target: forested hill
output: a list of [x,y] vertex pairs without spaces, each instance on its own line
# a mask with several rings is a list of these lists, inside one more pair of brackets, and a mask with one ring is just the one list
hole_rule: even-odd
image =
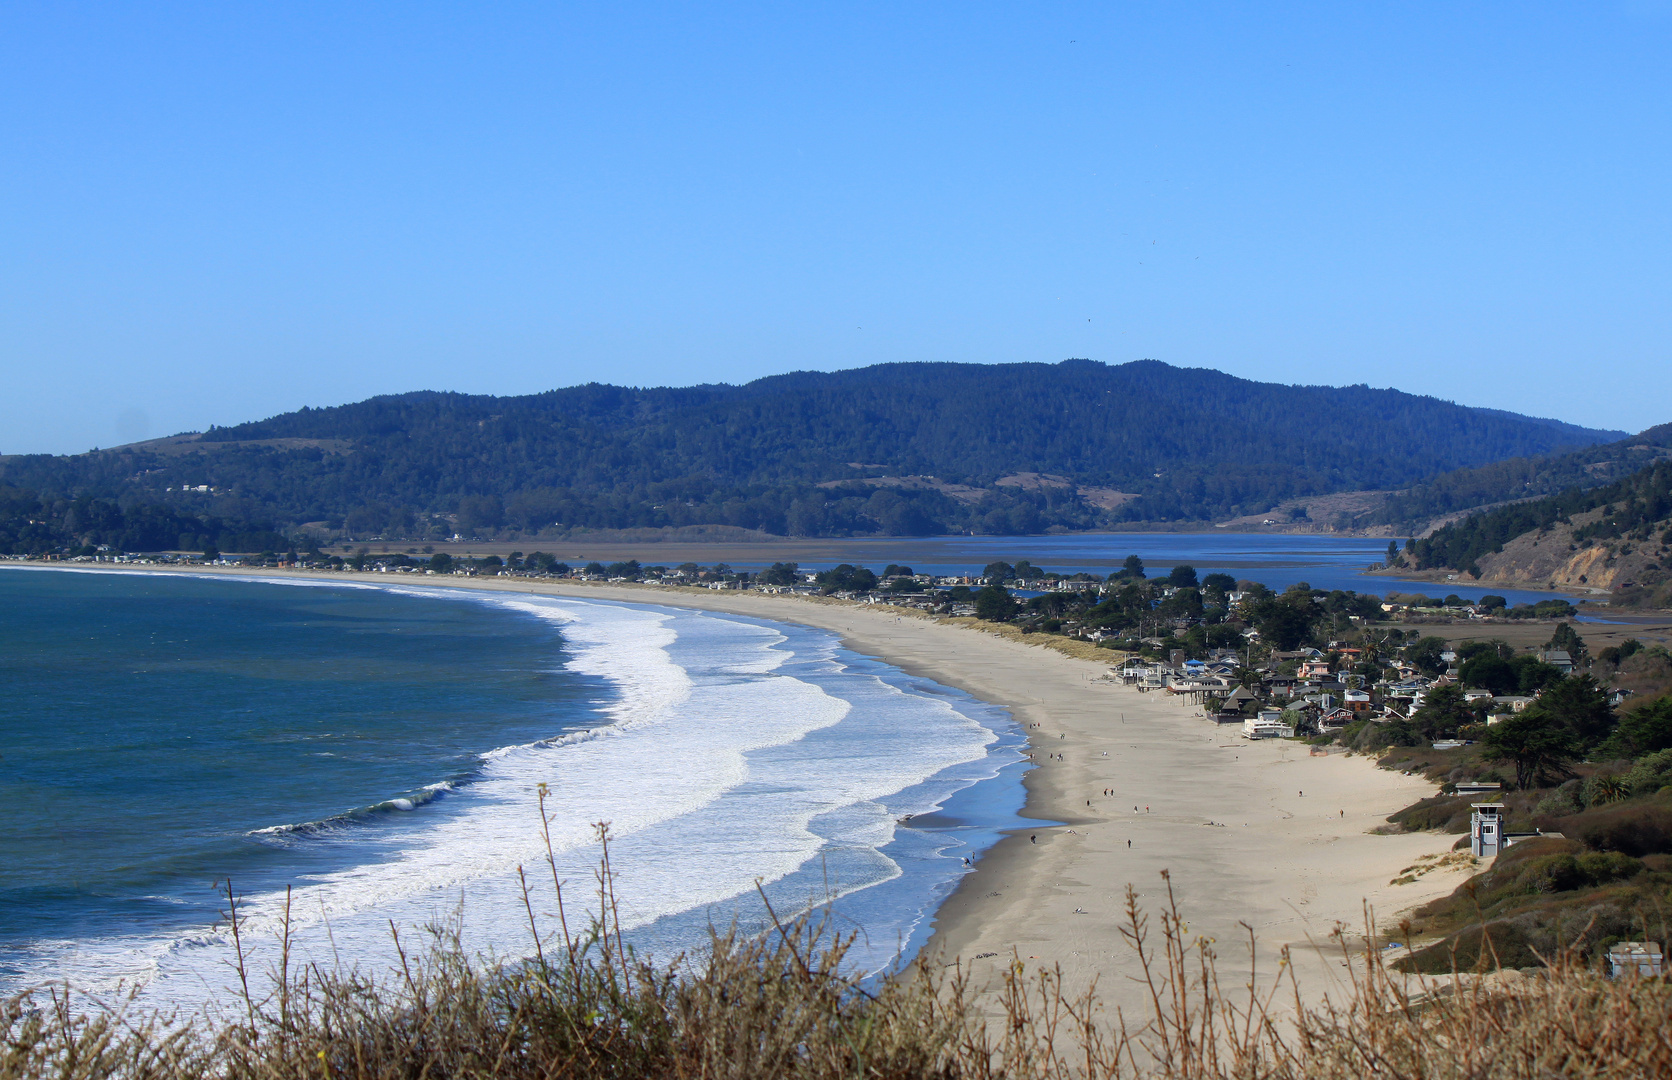
[[1141,520],[1203,520],[1261,511],[1289,497],[1343,490],[1400,487],[1447,470],[1610,441],[1621,435],[1457,405],[1396,390],[1268,385],[1147,360],[1115,367],[1072,359],[1055,365],[898,364],[832,373],[795,372],[738,386],[638,389],[592,384],[512,399],[426,391],[292,413],[201,434],[70,457],[18,456],[0,463],[0,481],[55,497],[75,493],[164,504],[284,527],[319,521],[365,535],[427,536],[457,528],[474,533],[719,524],[801,535],[959,531],[1014,533],[1097,527]]

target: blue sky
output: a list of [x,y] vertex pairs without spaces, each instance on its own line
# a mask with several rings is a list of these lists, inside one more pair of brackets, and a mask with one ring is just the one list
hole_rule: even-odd
[[1589,4],[1188,4],[494,5],[6,4],[0,17],[0,452],[67,452],[408,389],[522,393],[588,381],[675,385],[897,361],[1157,360],[1289,383],[1365,383],[1631,431],[1672,419],[1668,261],[1672,256],[1672,8],[1663,3]]

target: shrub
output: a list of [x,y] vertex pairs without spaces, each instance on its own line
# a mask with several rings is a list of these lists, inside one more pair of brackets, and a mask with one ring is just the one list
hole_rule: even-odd
[[1672,782],[1672,749],[1649,754],[1639,759],[1622,778],[1629,787],[1632,794],[1650,794]]
[[1596,851],[1610,851],[1636,857],[1659,853],[1672,853],[1672,812],[1662,807],[1638,804],[1627,804],[1590,810],[1562,821],[1562,833]]
[[1522,869],[1518,879],[1522,887],[1529,892],[1548,893],[1563,892],[1595,887],[1634,877],[1645,868],[1640,860],[1614,852],[1587,852],[1577,855],[1563,852],[1530,860]]

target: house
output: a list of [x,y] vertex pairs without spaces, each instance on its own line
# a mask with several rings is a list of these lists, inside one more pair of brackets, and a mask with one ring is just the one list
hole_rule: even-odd
[[1372,707],[1371,695],[1364,690],[1349,689],[1343,693],[1343,703],[1345,708],[1356,714],[1366,712]]
[[1297,671],[1297,676],[1302,679],[1324,678],[1330,674],[1330,664],[1324,659],[1311,659],[1301,663]]
[[1317,724],[1320,734],[1331,734],[1340,730],[1357,719],[1355,712],[1347,708],[1335,708],[1321,713],[1317,720]]
[[1523,696],[1511,695],[1509,696],[1496,696],[1492,698],[1493,712],[1521,713],[1536,699],[1530,696]]
[[1662,950],[1656,942],[1625,941],[1613,945],[1609,950],[1610,977],[1616,979],[1632,974],[1644,977],[1660,977],[1662,973]]
[[1545,650],[1537,654],[1540,660],[1557,668],[1565,675],[1571,674],[1575,665],[1571,655],[1565,650]]
[[1257,704],[1259,699],[1246,688],[1238,685],[1223,701],[1215,718],[1220,722],[1241,722],[1244,717],[1244,709]]
[[1281,714],[1273,710],[1262,710],[1259,715],[1243,720],[1243,737],[1250,739],[1275,738],[1293,738],[1295,729],[1284,721]]
[[1475,688],[1464,690],[1464,697],[1465,702],[1472,705],[1484,702],[1490,702],[1494,699],[1494,695],[1488,690]]

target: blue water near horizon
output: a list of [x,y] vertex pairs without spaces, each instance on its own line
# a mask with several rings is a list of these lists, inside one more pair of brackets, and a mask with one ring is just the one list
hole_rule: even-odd
[[664,958],[703,945],[709,925],[758,927],[764,915],[756,881],[781,913],[829,901],[837,926],[862,932],[855,963],[875,970],[921,946],[934,910],[965,872],[963,862],[1020,822],[1024,736],[1003,710],[851,652],[822,630],[679,609],[408,586],[309,585],[178,575],[16,569],[0,574],[1,806],[10,827],[0,838],[0,994],[55,979],[98,994],[143,982],[147,1002],[195,1007],[218,999],[231,979],[222,882],[233,880],[257,972],[273,961],[287,886],[298,956],[376,967],[391,960],[388,919],[408,928],[457,917],[469,948],[506,957],[531,951],[516,866],[530,868],[543,934],[555,927],[536,793],[542,782],[572,926],[592,904],[596,820],[610,820],[623,921],[636,945]]

